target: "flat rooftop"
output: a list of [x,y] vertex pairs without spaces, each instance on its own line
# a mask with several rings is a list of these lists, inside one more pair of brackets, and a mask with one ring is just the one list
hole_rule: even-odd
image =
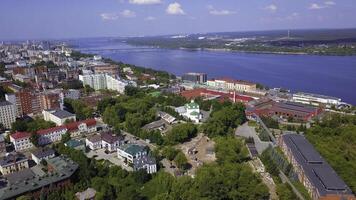
[[78,168],[78,164],[66,157],[62,156],[58,156],[50,159],[47,162],[49,167],[50,166],[54,169],[46,173],[42,168],[42,165],[37,165],[31,168],[25,169],[5,176],[4,178],[0,177],[0,199],[11,199],[26,193],[32,191],[38,190],[45,186],[65,180],[71,177],[75,172]]
[[325,95],[317,94],[303,92],[299,92],[295,94],[292,95],[295,95],[308,96],[317,98],[330,99],[341,101],[341,99],[339,98]]
[[302,168],[305,174],[317,190],[320,196],[324,196],[328,194],[339,195],[352,195],[352,191],[350,189],[346,184],[337,174],[334,170],[315,149],[309,141],[302,135],[291,133],[286,133],[281,136],[283,140],[287,146],[291,151],[294,157],[297,162]]

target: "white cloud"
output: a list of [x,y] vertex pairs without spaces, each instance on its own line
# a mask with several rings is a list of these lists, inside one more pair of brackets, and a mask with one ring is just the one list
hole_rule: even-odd
[[180,4],[176,2],[174,3],[169,4],[166,10],[167,14],[174,15],[185,15],[185,13]]
[[127,18],[131,18],[136,17],[136,13],[130,10],[125,10],[121,12],[120,11],[120,15],[123,17]]
[[326,8],[326,6],[315,3],[312,3],[309,7],[309,9],[313,10],[317,10],[321,9]]
[[101,14],[100,15],[103,20],[116,20],[120,17],[115,13],[103,13]]
[[337,4],[333,1],[325,1],[324,4],[320,4],[314,3],[310,4],[309,9],[312,10],[318,10],[331,7]]
[[207,8],[209,9],[209,13],[212,15],[229,15],[236,14],[236,11],[232,11],[223,9],[224,10],[219,10],[215,9],[212,5],[208,5]]
[[144,19],[146,21],[152,21],[156,20],[156,18],[152,16],[149,16]]
[[330,6],[336,5],[337,4],[333,1],[325,1],[324,4]]
[[161,2],[161,0],[129,0],[129,3],[134,4],[141,5],[145,5],[160,4]]
[[265,9],[271,12],[276,12],[278,8],[275,4],[272,4],[267,6],[263,9]]

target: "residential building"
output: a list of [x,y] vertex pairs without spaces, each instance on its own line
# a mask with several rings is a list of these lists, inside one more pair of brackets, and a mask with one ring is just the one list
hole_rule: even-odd
[[138,158],[140,158],[147,155],[148,153],[148,147],[135,144],[128,144],[118,147],[117,152],[118,150],[118,155],[119,159],[122,159],[125,163],[129,164],[133,164],[134,160]]
[[157,171],[155,159],[151,157],[148,153],[148,147],[135,144],[126,144],[128,145],[119,146],[117,150],[119,159],[123,160],[123,162],[129,166],[130,166],[136,171],[141,169],[145,169],[149,174],[155,173]]
[[350,199],[355,198],[350,189],[346,184],[337,174],[333,169],[322,157],[314,148],[304,136],[299,134],[293,133],[284,133],[279,139],[279,145],[296,172],[300,181],[305,187],[311,196],[313,200],[335,199],[336,200]]
[[40,94],[40,100],[41,110],[47,110],[60,109],[61,107],[60,92],[59,92],[55,90],[52,90],[48,91],[44,91],[44,92]]
[[36,164],[41,164],[39,163],[43,160],[47,160],[51,158],[55,157],[55,151],[53,149],[47,148],[42,148],[38,149],[31,153],[31,156],[32,160],[36,162]]
[[143,169],[149,174],[152,174],[157,172],[157,167],[155,158],[149,155],[148,155],[135,159],[134,158],[133,165],[133,170],[136,171]]
[[64,125],[67,129],[68,133],[70,133],[71,137],[75,137],[80,136],[84,134],[91,133],[95,132],[97,129],[97,123],[95,119],[87,119],[82,121],[72,122]]
[[256,91],[256,84],[254,83],[249,82],[240,80],[235,80],[227,78],[223,78],[219,79],[216,79],[208,80],[206,85],[215,89],[220,89],[229,91],[232,90],[240,92]]
[[72,89],[67,90],[63,91],[63,95],[65,98],[72,99],[79,99],[81,94],[80,95],[80,90]]
[[20,88],[19,90],[15,92],[15,97],[11,96],[11,98],[9,95],[8,99],[13,103],[16,102],[17,112],[19,116],[42,113],[41,112],[41,108],[40,93],[36,92],[37,91],[32,91],[29,89],[22,89]]
[[20,151],[34,147],[35,146],[31,143],[30,136],[31,138],[31,133],[25,132],[17,132],[10,135],[10,142],[13,143],[14,147],[16,151]]
[[16,95],[14,94],[5,94],[5,97],[6,101],[10,102],[11,103],[15,106],[16,112],[16,116],[21,116],[22,114],[22,109],[20,104],[19,106],[16,98]]
[[17,74],[13,76],[13,79],[17,81],[19,81],[25,83],[30,83],[31,82],[31,78],[25,75],[19,74]]
[[94,150],[101,149],[102,147],[102,140],[101,135],[96,135],[98,134],[94,135],[93,135],[86,138],[86,142],[85,142],[87,147],[92,150]]
[[205,73],[198,73],[190,72],[188,73],[187,73],[182,76],[182,80],[185,81],[187,81],[197,83],[203,84],[203,83],[207,82],[207,74]]
[[10,174],[24,169],[29,168],[28,161],[28,160],[25,155],[18,153],[14,153],[16,154],[10,154],[4,157],[0,158],[0,172],[4,175]]
[[53,122],[57,125],[59,126],[64,124],[65,122],[72,121],[76,121],[76,117],[75,114],[73,114],[67,111],[63,110],[43,110],[42,112],[44,120],[48,121],[52,121]]
[[5,140],[3,135],[1,133],[0,138],[0,155],[4,154],[5,152],[6,154],[6,145]]
[[106,149],[107,151],[112,152],[116,151],[118,147],[122,145],[123,143],[124,138],[120,135],[117,135],[110,132],[105,132],[101,134],[102,142],[102,148]]
[[97,65],[93,67],[94,69],[95,74],[101,74],[99,73],[108,74],[110,75],[113,76],[119,75],[119,67],[118,65],[106,64],[104,65]]
[[108,74],[93,74],[89,75],[81,75],[79,76],[79,80],[83,82],[83,85],[88,85],[96,90],[107,89],[116,91],[120,93],[124,93],[125,89],[126,86],[131,85],[136,86],[136,83],[132,81],[127,81],[120,79],[117,78]]
[[2,124],[5,128],[10,129],[12,124],[12,123],[16,121],[16,106],[13,104],[7,101],[0,101],[0,124]]
[[292,101],[304,104],[307,104],[315,106],[328,106],[326,107],[336,106],[340,105],[342,103],[340,98],[333,97],[329,96],[322,95],[309,93],[299,92],[300,93],[293,94]]
[[67,128],[64,126],[55,126],[57,127],[47,128],[49,129],[44,129],[37,131],[37,133],[39,136],[38,140],[38,144],[42,146],[56,142],[60,141],[63,135],[67,132]]
[[159,111],[158,114],[159,117],[167,123],[170,124],[172,124],[176,122],[176,118],[165,112]]

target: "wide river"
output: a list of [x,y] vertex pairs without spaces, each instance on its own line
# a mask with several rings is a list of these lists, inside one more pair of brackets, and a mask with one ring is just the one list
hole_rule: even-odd
[[281,87],[297,91],[309,92],[339,97],[344,101],[356,105],[356,56],[327,56],[293,55],[258,54],[229,52],[197,51],[163,49],[132,46],[119,42],[104,38],[98,38],[96,39],[83,39],[69,41],[75,48],[85,53],[90,53],[97,54],[122,62],[155,69],[167,71],[177,75],[181,75],[187,72],[203,72],[207,73],[209,78],[228,77],[256,82],[272,87]]

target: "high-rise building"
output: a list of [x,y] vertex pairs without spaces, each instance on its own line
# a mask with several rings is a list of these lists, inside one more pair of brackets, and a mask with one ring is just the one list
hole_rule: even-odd
[[7,101],[1,101],[0,104],[0,123],[6,128],[10,129],[12,124],[12,123],[16,121],[16,109],[15,105]]
[[184,81],[188,81],[198,83],[205,83],[207,80],[207,74],[205,73],[199,73],[189,72],[191,73],[187,73],[182,76],[182,80]]
[[41,106],[41,110],[57,109],[61,108],[60,101],[60,92],[52,91],[44,91],[40,96],[41,102],[40,100]]
[[106,74],[92,74],[90,75],[79,75],[79,80],[83,82],[83,85],[88,85],[96,90],[105,89],[114,90],[119,92],[120,93],[124,93],[126,85],[135,85],[137,84],[131,81],[127,81],[115,78],[116,77]]

